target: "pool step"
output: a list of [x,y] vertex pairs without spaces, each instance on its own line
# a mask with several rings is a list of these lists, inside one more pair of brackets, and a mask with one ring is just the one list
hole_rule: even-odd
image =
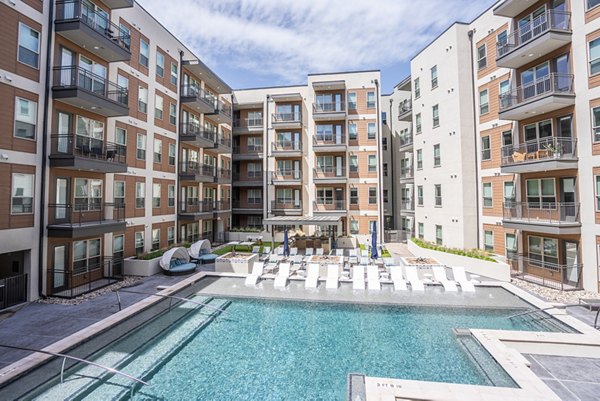
[[520,321],[525,325],[530,327],[532,331],[539,331],[562,332],[572,332],[569,327],[565,325],[561,322],[557,320],[547,313],[540,310],[537,310],[530,313],[518,316],[511,318]]
[[[131,354],[141,349],[185,317],[201,306],[190,303],[180,303],[174,305],[170,310],[159,314],[155,318],[134,330],[132,335],[128,335],[110,345],[110,349],[102,350],[95,354],[86,358],[101,365],[115,368],[120,371],[119,366],[131,358]],[[60,378],[51,382],[49,386],[44,386],[31,397],[35,400],[73,400],[78,399],[78,394],[86,388],[91,386],[107,373],[103,370],[89,365],[77,364],[65,372],[63,384],[59,382]],[[194,301],[205,303],[212,301],[212,297],[194,297]],[[142,337],[134,334],[142,333]]]

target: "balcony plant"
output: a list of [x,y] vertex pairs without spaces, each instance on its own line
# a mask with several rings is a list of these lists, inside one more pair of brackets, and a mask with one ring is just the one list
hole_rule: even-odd
[[551,144],[544,145],[544,149],[548,151],[550,156],[551,155],[555,157],[553,158],[559,158],[561,157],[562,149],[562,144],[557,144],[549,143]]

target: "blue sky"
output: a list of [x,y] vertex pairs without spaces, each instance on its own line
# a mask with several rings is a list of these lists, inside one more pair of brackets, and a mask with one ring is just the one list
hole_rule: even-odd
[[190,48],[212,69],[234,89],[281,85],[304,84],[309,73],[378,69],[382,70],[382,89],[384,93],[391,91],[394,85],[408,75],[411,57],[456,20],[470,21],[493,4],[495,0],[222,0],[174,0],[171,7],[165,7],[165,0],[137,0],[154,16]]

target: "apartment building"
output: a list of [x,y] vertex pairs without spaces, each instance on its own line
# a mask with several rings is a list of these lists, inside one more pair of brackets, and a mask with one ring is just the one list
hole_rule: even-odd
[[[383,195],[381,181],[382,161],[380,157],[381,137],[379,71],[309,74],[307,85],[239,90],[234,91],[233,222],[233,227],[263,227],[265,220],[275,216],[296,216],[298,224],[291,223],[311,235],[317,229],[327,235],[367,235],[374,221],[383,221],[381,199]],[[339,216],[339,225],[318,228],[301,222],[317,216]]]

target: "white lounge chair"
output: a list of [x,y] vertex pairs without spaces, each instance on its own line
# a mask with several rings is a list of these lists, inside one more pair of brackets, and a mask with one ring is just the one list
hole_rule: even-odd
[[263,246],[263,251],[261,257],[260,255],[260,259],[265,260],[269,259],[271,252],[271,247],[265,246],[264,248]]
[[279,266],[279,271],[276,277],[275,278],[274,284],[274,288],[286,288],[290,273],[290,264],[288,263],[281,263]]
[[434,280],[438,282],[443,285],[445,291],[452,292],[457,292],[457,287],[455,281],[449,281],[446,274],[446,270],[444,266],[438,265],[436,266],[432,266]]
[[335,265],[331,264],[332,265],[328,265],[326,285],[327,290],[328,289],[336,289],[338,288],[339,276],[339,272],[340,268],[339,265]]
[[355,249],[351,249],[349,252],[349,263],[352,264],[357,264],[358,262],[358,251]]
[[292,247],[294,248],[290,248],[290,256],[296,256],[298,253],[298,248],[296,247]]
[[352,278],[353,284],[353,289],[356,290],[364,290],[365,288],[365,267],[362,265],[357,265],[353,267],[353,274]]
[[305,288],[317,288],[318,284],[319,274],[319,270],[320,266],[321,265],[312,263],[313,264],[309,264],[307,273],[307,277],[305,283]]
[[394,284],[394,289],[397,291],[406,291],[407,289],[407,283],[404,279],[402,272],[402,268],[399,266],[390,266],[390,270],[391,278]]
[[262,262],[254,262],[253,266],[252,273],[246,277],[245,284],[247,286],[254,286],[257,284],[260,277],[263,273],[264,269],[264,263]]
[[361,250],[361,257],[368,257],[369,255],[369,253],[367,249],[363,249],[365,250]]
[[280,256],[284,256],[284,248],[282,246],[278,246],[280,247],[276,248],[276,255]]
[[368,289],[371,290],[381,290],[381,284],[379,276],[379,271],[377,266],[373,265],[369,265],[368,267],[367,265],[367,279]]
[[293,264],[296,265],[301,266],[304,260],[304,257],[301,255],[294,255],[292,259]]
[[460,266],[453,266],[452,269],[454,279],[461,287],[462,291],[467,292],[475,292],[475,287],[471,281],[467,279],[464,267]]
[[413,291],[424,291],[424,285],[423,281],[419,279],[417,269],[415,266],[405,266],[405,271],[407,280],[410,284]]
[[367,266],[369,264],[369,260],[368,256],[361,256],[359,265]]
[[253,246],[252,251],[253,254],[259,254],[260,252],[260,246]]
[[322,248],[316,248],[316,255],[319,256],[323,256],[324,254],[324,249]]
[[335,255],[339,257],[339,256],[344,257],[344,249],[337,248],[335,252]]
[[314,248],[307,248],[305,252],[305,256],[312,256],[314,253]]
[[388,257],[384,257],[386,258],[382,258],[383,262],[385,266],[394,266],[395,264],[394,258]]

